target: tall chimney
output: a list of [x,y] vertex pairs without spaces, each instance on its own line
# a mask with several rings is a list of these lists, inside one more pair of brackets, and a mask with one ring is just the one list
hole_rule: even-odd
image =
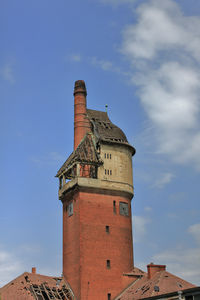
[[86,116],[86,99],[87,93],[85,83],[83,80],[79,80],[75,82],[74,91],[74,151],[84,137],[86,133],[90,131],[90,123]]
[[165,271],[166,269],[166,265],[156,265],[152,263],[151,263],[147,265],[148,278],[151,279],[154,275],[156,273],[161,271]]
[[32,274],[36,274],[36,267],[32,267]]

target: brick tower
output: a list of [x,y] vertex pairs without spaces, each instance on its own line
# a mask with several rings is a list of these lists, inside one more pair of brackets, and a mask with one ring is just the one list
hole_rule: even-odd
[[132,157],[135,153],[135,149],[129,144],[125,135],[119,128],[110,121],[106,112],[87,109],[86,100],[87,93],[84,81],[80,80],[75,82],[74,95],[74,150],[55,176],[59,177],[59,197],[63,205],[63,273],[65,278],[71,286],[78,300],[110,300],[123,290],[132,280],[126,274],[130,273],[133,268],[132,226],[131,211],[131,200],[133,196]]

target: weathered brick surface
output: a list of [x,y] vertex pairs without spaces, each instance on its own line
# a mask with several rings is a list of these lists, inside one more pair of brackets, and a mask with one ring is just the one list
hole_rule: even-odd
[[[78,298],[82,300],[88,300],[92,299],[101,300],[107,300],[107,294],[111,293],[112,297],[116,295],[125,288],[130,281],[122,276],[123,272],[131,271],[133,266],[132,235],[131,215],[130,200],[120,196],[116,196],[83,192],[79,191],[74,195],[74,215],[68,218],[66,209],[64,204],[63,225],[63,269],[66,280],[69,282]],[[125,202],[129,204],[129,217],[119,215],[119,201]],[[113,211],[113,201],[116,201],[116,215]],[[111,268],[107,269],[106,260],[110,260]],[[110,232],[106,232],[105,225],[109,226]]]
[[87,94],[85,84],[83,81],[80,80],[75,83],[74,98],[74,148],[75,150],[87,132],[90,132],[90,123],[87,117],[86,116],[86,96]]

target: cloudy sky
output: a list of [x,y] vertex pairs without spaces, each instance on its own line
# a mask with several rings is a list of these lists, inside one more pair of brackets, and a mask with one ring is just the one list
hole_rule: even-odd
[[58,184],[55,174],[72,150],[73,144],[73,88],[75,80],[82,79],[86,82],[88,93],[88,108],[104,110],[107,103],[110,120],[124,130],[131,144],[135,146],[137,152],[133,160],[135,195],[133,202],[134,258],[136,266],[146,270],[146,265],[151,262],[167,265],[167,270],[200,286],[200,206],[199,202],[200,154],[200,0],[75,0],[71,1],[61,0],[8,0],[0,2],[0,94],[0,127],[1,153],[0,188],[1,194],[0,229],[0,284],[2,285],[25,271],[30,271],[34,265],[40,274],[60,275],[62,271],[62,208],[57,196]]

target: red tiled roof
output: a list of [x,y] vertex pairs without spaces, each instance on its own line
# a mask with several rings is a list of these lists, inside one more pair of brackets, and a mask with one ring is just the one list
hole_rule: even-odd
[[196,286],[166,271],[161,271],[154,274],[154,275],[150,280],[147,275],[146,272],[144,276],[139,278],[120,295],[114,299],[118,300],[129,300],[144,299],[150,297],[156,296],[169,293],[183,290],[193,288]]
[[124,273],[124,275],[131,276],[141,277],[145,275],[146,273],[140,269],[136,267],[134,267],[133,270],[127,273]]
[[50,295],[55,298],[50,299],[65,299],[69,300],[74,299],[72,292],[68,285],[62,277],[53,277],[25,272],[21,275],[0,289],[0,300],[25,300],[42,299],[41,293]]

